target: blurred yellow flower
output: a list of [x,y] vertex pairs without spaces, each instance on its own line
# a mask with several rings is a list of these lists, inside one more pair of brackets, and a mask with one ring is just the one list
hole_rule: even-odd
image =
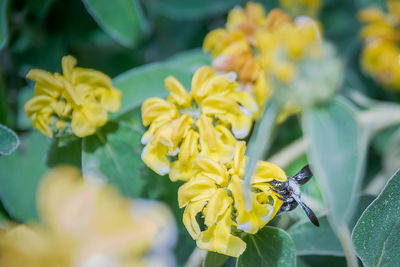
[[[230,10],[225,28],[212,31],[206,37],[203,45],[203,49],[210,52],[214,58],[212,64],[217,70],[226,71],[232,71],[237,73],[243,90],[253,94],[260,108],[257,117],[261,115],[266,102],[274,90],[281,90],[271,86],[271,80],[275,79],[282,83],[289,84],[293,82],[297,76],[299,65],[302,60],[319,58],[322,53],[322,46],[320,29],[317,22],[307,17],[300,17],[293,21],[290,16],[278,9],[273,9],[267,14],[261,4],[248,2],[245,9],[237,8]],[[287,114],[291,113],[285,110]]]
[[38,194],[38,209],[42,222],[38,224],[20,225],[10,229],[0,236],[0,265],[11,267],[28,266],[32,267],[55,266],[63,267],[72,266],[124,266],[173,266],[174,262],[169,254],[174,245],[175,239],[175,224],[172,216],[164,206],[142,200],[131,201],[122,197],[113,187],[101,185],[99,181],[89,180],[83,180],[79,171],[71,167],[58,167],[50,172],[41,184]]
[[186,180],[193,176],[192,161],[199,155],[203,155],[225,163],[231,161],[236,141],[236,138],[243,138],[247,136],[252,126],[254,115],[259,108],[252,96],[246,92],[239,91],[239,85],[235,81],[231,74],[217,74],[213,68],[205,66],[197,70],[192,79],[191,89],[188,93],[183,85],[172,76],[166,78],[165,87],[171,93],[167,99],[155,98],[149,98],[142,104],[142,121],[145,126],[149,126],[148,131],[142,136],[142,143],[146,145],[142,153],[142,159],[151,169],[161,175],[169,174],[171,181]]
[[318,14],[322,6],[322,1],[320,0],[279,0],[280,4],[282,8],[293,16],[295,17],[305,15],[305,16],[316,17]]
[[108,112],[117,112],[120,108],[121,92],[111,86],[111,78],[101,72],[95,70],[76,67],[77,62],[75,58],[71,56],[65,56],[62,60],[62,68],[63,74],[56,73],[52,74],[43,70],[35,69],[31,70],[27,75],[28,78],[36,82],[34,97],[25,104],[25,111],[28,117],[33,118],[33,126],[49,137],[67,135],[71,133],[79,137],[84,137],[95,133],[96,129],[104,125],[108,119]]
[[[245,142],[237,141],[233,160],[227,165],[204,156],[197,157],[193,162],[194,177],[179,188],[178,195],[178,201],[181,208],[185,207],[183,222],[186,228],[200,249],[208,250],[235,257],[241,255],[246,247],[245,242],[235,234],[241,231],[254,234],[266,224],[275,216],[282,204],[276,193],[271,190],[270,181],[286,181],[287,177],[283,170],[274,164],[267,162],[259,162],[255,174],[252,179],[252,205],[250,211],[245,208],[242,177],[244,173],[246,159],[244,155],[246,147]],[[199,224],[198,217],[199,212],[202,223]]]
[[361,54],[361,65],[364,71],[384,86],[390,89],[400,91],[400,65],[399,61],[400,49],[400,2],[396,0],[388,0],[387,3],[388,14],[376,7],[371,7],[359,12],[358,17],[361,22],[366,23],[360,33],[361,38],[364,40],[364,47]]

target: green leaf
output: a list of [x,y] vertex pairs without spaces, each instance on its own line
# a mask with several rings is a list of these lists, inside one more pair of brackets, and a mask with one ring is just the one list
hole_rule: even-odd
[[183,67],[188,68],[194,73],[198,68],[204,65],[211,65],[211,59],[209,55],[204,53],[201,49],[194,49],[192,50],[186,51],[179,53],[176,55],[172,57],[166,62],[171,63],[172,63],[183,68]]
[[71,165],[76,167],[80,169],[81,167],[82,142],[80,138],[71,142],[66,146],[59,146],[57,139],[53,139],[47,152],[45,159],[45,161],[48,167],[55,167],[59,165]]
[[374,196],[365,194],[367,195],[364,195],[360,196],[357,207],[356,211],[354,214],[352,219],[349,224],[349,228],[352,229],[354,228],[357,222],[365,210],[372,202],[375,198]]
[[261,119],[255,126],[255,130],[250,139],[246,153],[249,157],[249,161],[247,165],[245,174],[244,179],[244,190],[246,198],[249,204],[250,194],[250,182],[256,169],[256,165],[258,161],[262,158],[269,148],[271,143],[272,133],[274,128],[277,115],[278,112],[276,103],[272,100],[270,100],[267,105],[265,109],[264,113]]
[[168,92],[164,87],[164,79],[170,75],[174,76],[184,84],[189,84],[192,73],[173,65],[162,63],[153,63],[133,69],[116,77],[114,81],[114,86],[121,90],[123,95],[122,94],[121,110],[113,116],[116,116],[122,114],[141,105],[143,101],[150,97],[162,97],[166,96]]
[[204,1],[188,0],[184,1],[180,0],[155,0],[146,2],[150,8],[154,9],[157,13],[162,14],[172,19],[196,20],[208,17],[212,17],[218,14],[223,13],[227,11],[235,5],[241,3],[237,0],[202,0]]
[[139,2],[136,0],[115,0],[111,2],[106,0],[82,0],[85,5],[87,10],[102,29],[114,39],[121,44],[128,47],[135,45],[142,34],[148,32],[148,25],[144,18],[144,15]]
[[18,149],[10,156],[0,158],[0,168],[1,172],[0,179],[0,196],[3,203],[10,216],[19,221],[26,221],[37,218],[36,203],[36,191],[40,180],[47,169],[43,158],[46,152],[49,143],[47,138],[37,131],[21,136],[21,143]]
[[[298,258],[298,261],[303,263],[303,267],[322,267],[320,266],[327,267],[346,267],[348,266],[344,257],[328,256],[323,256],[312,255],[308,256],[302,256]],[[299,263],[297,267],[300,267]]]
[[141,197],[145,196],[145,189],[150,186],[157,188],[160,179],[167,179],[158,176],[148,169],[141,159],[142,144],[140,143],[142,133],[136,128],[123,121],[118,124],[110,121],[105,127],[98,130],[96,134],[83,139],[82,166],[82,170],[85,177],[95,176],[117,186],[124,195],[131,197]]
[[274,266],[284,267],[285,266],[291,267],[296,265],[295,247],[292,238],[284,230],[274,227],[266,226],[254,235],[247,235],[244,239],[247,245],[245,252],[238,258],[237,267],[241,267],[256,266],[260,267],[267,266],[269,267]]
[[0,125],[0,156],[7,156],[9,155],[19,146],[20,142],[18,137],[16,133],[7,127],[1,124]]
[[23,130],[29,129],[32,128],[32,119],[28,118],[25,112],[24,107],[25,103],[29,101],[34,95],[34,89],[28,86],[21,89],[18,94],[18,99],[17,121],[17,125],[18,129]]
[[330,226],[326,216],[322,216],[324,217],[319,217],[320,227],[315,227],[311,222],[307,221],[300,222],[292,226],[288,231],[292,238],[295,244],[296,248],[296,255],[325,255],[340,256],[344,256],[343,250],[339,240],[338,239]]
[[303,117],[303,128],[306,135],[310,142],[308,153],[309,158],[316,178],[323,195],[324,200],[330,210],[329,218],[331,223],[335,224],[335,232],[339,226],[346,225],[352,217],[356,207],[358,200],[362,170],[363,170],[366,151],[366,138],[360,130],[355,119],[355,113],[348,104],[337,99],[321,107],[315,107],[304,112]]
[[141,105],[143,101],[150,97],[165,97],[168,93],[164,86],[164,79],[171,75],[177,78],[186,88],[190,89],[190,82],[193,74],[199,66],[206,65],[209,61],[209,57],[203,53],[201,53],[197,50],[182,53],[172,58],[168,61],[159,63],[152,63],[132,69],[114,78],[113,85],[122,91],[123,97],[122,95],[121,109],[118,113],[112,114],[112,118],[115,118]]
[[400,169],[390,179],[381,193],[366,209],[357,223],[353,231],[352,237],[356,251],[365,266],[400,266],[400,242],[400,208]]
[[202,265],[202,267],[219,267],[221,266],[228,260],[229,256],[228,256],[214,252],[208,251]]
[[7,5],[8,1],[6,0],[0,0],[0,50],[5,46],[8,40],[8,34],[7,15]]

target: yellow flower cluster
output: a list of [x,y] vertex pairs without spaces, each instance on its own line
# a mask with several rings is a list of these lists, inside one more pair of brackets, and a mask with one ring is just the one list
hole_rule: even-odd
[[400,48],[400,2],[397,0],[387,0],[387,7],[388,13],[384,13],[381,9],[374,7],[368,8],[359,12],[358,16],[360,21],[366,24],[361,31],[361,37],[364,41],[365,46],[364,47],[361,56],[361,63],[363,70],[377,81],[386,87],[400,92],[400,66],[399,62]]
[[33,126],[39,130],[48,137],[69,135],[73,134],[79,137],[84,137],[95,133],[96,129],[104,125],[108,119],[108,112],[117,112],[120,108],[121,92],[111,86],[111,78],[104,74],[95,70],[76,67],[77,61],[71,56],[65,56],[62,60],[62,70],[63,74],[56,73],[52,74],[43,70],[35,69],[31,70],[27,75],[28,78],[36,82],[34,90],[34,97],[25,104],[25,111],[28,117],[32,117],[33,121]]
[[54,266],[64,267],[75,266],[173,266],[174,262],[168,260],[167,256],[174,244],[175,225],[172,216],[165,207],[154,203],[146,203],[141,200],[131,201],[120,196],[113,187],[102,185],[98,182],[83,180],[79,171],[71,167],[58,167],[50,172],[42,183],[38,195],[38,208],[42,223],[16,226],[0,234],[0,266],[14,267],[27,266],[33,267]]
[[[241,232],[255,233],[276,215],[282,204],[278,195],[271,190],[270,182],[287,180],[284,171],[272,163],[260,162],[252,181],[252,207],[249,211],[245,207],[243,189],[243,177],[246,159],[244,155],[246,148],[245,142],[236,140],[246,136],[250,131],[258,106],[252,95],[242,89],[231,74],[219,74],[213,68],[205,66],[197,70],[192,79],[190,92],[186,91],[183,85],[172,76],[166,78],[165,87],[170,93],[167,99],[149,98],[142,105],[142,123],[149,128],[142,138],[142,142],[145,146],[142,152],[142,159],[149,167],[159,174],[164,175],[168,173],[172,181],[182,180],[187,182],[180,187],[178,197],[180,207],[185,209],[183,220],[185,226],[200,248],[236,257],[243,253],[246,243],[236,235]],[[197,222],[199,213],[204,222],[202,226]]]
[[248,93],[242,90],[232,74],[218,74],[212,67],[204,66],[197,70],[192,79],[190,92],[188,92],[178,80],[171,76],[166,78],[165,85],[170,94],[166,100],[161,98],[149,98],[142,104],[142,120],[144,125],[150,127],[141,140],[146,145],[142,153],[142,159],[151,169],[161,175],[169,174],[171,181],[186,180],[193,176],[192,163],[197,156],[203,155],[224,163],[232,161],[236,138],[245,138],[251,129],[255,113],[258,107],[253,97]]
[[319,28],[313,19],[306,17],[300,17],[293,21],[289,15],[278,9],[273,9],[267,15],[261,4],[249,2],[245,9],[236,8],[229,12],[226,28],[217,29],[209,33],[206,37],[203,45],[203,49],[210,52],[214,58],[212,64],[217,70],[238,72],[239,79],[254,95],[260,107],[264,106],[271,93],[270,81],[271,76],[284,83],[290,83],[296,76],[296,63],[305,58],[317,58],[321,56],[322,45]]
[[[199,156],[193,162],[194,175],[192,179],[180,187],[178,194],[179,207],[185,207],[183,222],[188,231],[200,249],[204,249],[235,257],[241,256],[246,247],[246,243],[240,238],[234,234],[243,231],[247,233],[254,234],[274,217],[282,205],[278,195],[272,191],[270,183],[274,180],[281,181],[286,181],[287,177],[283,170],[274,164],[266,162],[259,162],[256,172],[251,181],[252,189],[251,197],[252,203],[250,211],[246,209],[243,188],[243,176],[246,159],[244,155],[246,147],[244,142],[238,141],[235,148],[234,157],[231,163],[226,165],[207,157]],[[200,212],[202,221],[200,226],[197,218]]]
[[145,146],[142,152],[142,159],[151,169],[161,175],[169,174],[171,181],[181,180],[186,181],[180,188],[178,194],[179,207],[184,208],[183,223],[199,248],[235,257],[241,256],[247,245],[240,237],[245,233],[254,234],[276,215],[283,203],[272,189],[274,181],[287,181],[285,171],[270,162],[259,162],[256,172],[251,181],[251,207],[245,207],[243,187],[243,177],[247,159],[245,155],[246,143],[238,140],[247,136],[255,119],[259,117],[270,94],[268,76],[272,74],[277,79],[288,84],[296,75],[295,63],[306,57],[316,58],[320,56],[321,45],[318,27],[311,19],[303,18],[294,21],[286,14],[279,10],[273,10],[267,15],[260,4],[248,3],[245,10],[237,8],[229,13],[226,29],[216,29],[205,38],[204,49],[211,52],[214,58],[212,67],[204,66],[197,70],[191,81],[191,88],[187,91],[181,83],[173,77],[166,77],[165,87],[170,93],[167,99],[149,98],[142,104],[142,122],[148,129],[141,139]]

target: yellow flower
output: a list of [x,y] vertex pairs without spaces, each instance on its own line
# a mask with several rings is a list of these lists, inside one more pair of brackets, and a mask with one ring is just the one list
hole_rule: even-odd
[[[175,226],[172,216],[164,206],[142,200],[131,201],[120,196],[116,190],[110,186],[105,186],[91,180],[83,180],[78,170],[71,167],[58,167],[49,173],[42,183],[38,195],[38,208],[42,223],[38,224],[20,225],[10,229],[0,236],[0,265],[11,267],[29,266],[33,267],[52,266],[151,266],[156,257],[160,260],[160,253],[165,254],[173,246]],[[164,258],[165,266],[172,266],[173,262],[168,263]]]
[[[275,216],[283,202],[278,199],[278,195],[271,190],[270,181],[286,181],[286,175],[283,170],[274,164],[266,162],[259,162],[254,176],[252,180],[252,205],[250,210],[246,210],[244,203],[243,184],[243,177],[246,159],[244,155],[245,151],[245,142],[238,141],[236,145],[233,160],[227,165],[204,156],[199,156],[194,160],[193,167],[195,177],[181,186],[178,192],[178,201],[181,208],[185,207],[183,222],[186,228],[200,249],[208,250],[235,257],[241,255],[246,247],[245,242],[235,234],[241,231],[254,234],[266,224]],[[200,213],[203,226],[199,225],[198,218]]]
[[361,37],[365,42],[365,46],[361,54],[361,64],[364,71],[371,76],[378,82],[390,89],[400,91],[400,66],[399,61],[400,47],[399,49],[400,41],[400,3],[395,0],[388,0],[387,5],[388,13],[384,13],[381,9],[374,7],[368,8],[359,12],[358,17],[360,21],[366,24],[360,32]]
[[199,155],[203,155],[225,163],[232,160],[232,155],[237,138],[243,138],[247,136],[251,128],[258,107],[252,96],[248,93],[239,91],[239,86],[229,74],[217,74],[213,68],[205,66],[199,69],[193,77],[189,93],[178,80],[171,76],[166,78],[165,87],[170,93],[167,99],[155,98],[149,98],[142,104],[142,121],[145,126],[149,126],[148,131],[142,136],[142,143],[146,145],[142,153],[142,159],[151,169],[161,175],[169,174],[171,181],[186,180],[193,176],[192,164],[194,159]]
[[78,137],[84,137],[95,133],[96,129],[104,125],[108,119],[108,112],[117,112],[120,108],[121,92],[111,86],[111,78],[104,74],[95,70],[76,67],[76,59],[71,56],[65,56],[62,60],[62,66],[63,74],[56,73],[52,74],[43,70],[35,69],[31,70],[27,75],[28,78],[36,82],[34,89],[35,93],[34,97],[25,104],[25,111],[28,117],[32,117],[33,121],[33,126],[49,137],[58,136],[71,132]]
[[[271,85],[275,80],[288,85],[294,83],[298,75],[299,65],[304,61],[318,59],[323,55],[323,51],[321,35],[321,30],[317,22],[307,17],[300,17],[293,21],[290,16],[278,9],[273,9],[267,15],[261,4],[249,2],[244,9],[236,8],[229,12],[226,28],[213,30],[206,36],[203,46],[203,50],[211,52],[213,59],[212,66],[221,71],[232,71],[237,72],[242,91],[251,92],[260,108],[255,118],[260,117],[270,95],[281,89]],[[285,113],[291,115],[293,110],[301,110],[300,108],[285,110],[286,102],[282,107]]]
[[267,31],[271,31],[286,23],[290,22],[290,18],[285,14],[278,10],[272,10],[267,16],[261,4],[257,3],[249,2],[244,10],[240,8],[236,8],[230,11],[226,25],[226,29],[217,29],[209,33],[204,40],[203,49],[212,53],[214,59],[212,64],[216,69],[226,71],[233,71],[237,73],[241,82],[246,83],[252,83],[258,78],[260,67],[257,57],[257,52],[254,52],[258,47],[255,37],[258,32],[263,29]]
[[322,6],[322,1],[320,0],[280,0],[280,5],[293,16],[295,17],[299,16],[304,15],[312,17],[316,17],[318,14]]

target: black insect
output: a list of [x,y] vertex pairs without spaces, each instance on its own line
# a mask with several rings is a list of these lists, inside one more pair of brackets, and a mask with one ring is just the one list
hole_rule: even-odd
[[304,185],[306,183],[312,178],[313,174],[308,164],[297,173],[297,174],[292,177],[288,177],[287,181],[283,182],[278,181],[274,180],[271,184],[273,186],[272,190],[280,195],[279,199],[283,201],[284,203],[278,212],[279,213],[292,210],[300,205],[303,210],[309,219],[314,225],[319,226],[319,222],[316,216],[312,210],[301,200],[300,191],[300,185]]

